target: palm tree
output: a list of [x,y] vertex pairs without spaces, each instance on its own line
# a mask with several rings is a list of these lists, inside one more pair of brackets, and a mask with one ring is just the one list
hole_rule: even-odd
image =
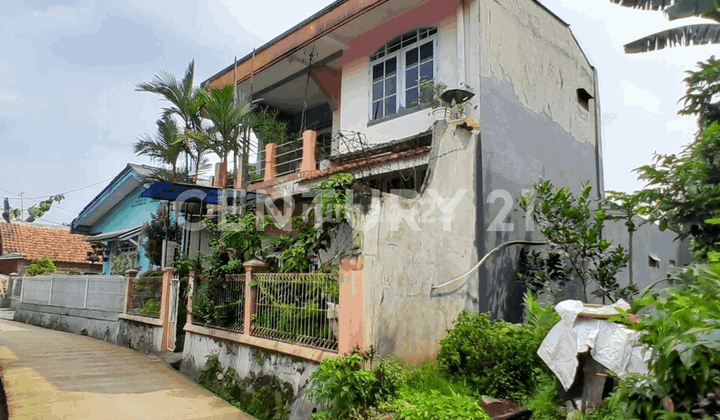
[[[203,116],[212,122],[213,126],[207,133],[197,133],[194,139],[206,142],[209,146],[221,159],[219,186],[223,187],[227,186],[227,161],[230,151],[247,150],[238,141],[248,126],[252,105],[249,101],[245,100],[236,103],[235,98],[234,86],[230,84],[221,88],[217,87],[209,87],[208,91],[203,91],[204,103],[202,111]],[[242,136],[241,142],[245,141],[246,137]]]
[[188,156],[193,159],[195,166],[195,182],[200,171],[200,167],[203,160],[202,153],[206,148],[191,144],[191,138],[190,133],[196,131],[202,131],[202,123],[200,112],[204,103],[204,97],[194,85],[195,62],[191,60],[182,80],[178,81],[175,76],[164,71],[160,71],[151,82],[141,83],[136,86],[136,91],[148,92],[158,94],[173,105],[163,109],[163,118],[170,118],[174,115],[182,119],[184,127],[183,135],[178,137],[178,141],[183,141],[186,154],[185,170],[189,172]]
[[[720,24],[709,23],[683,26],[662,31],[642,38],[625,45],[625,53],[640,53],[662,49],[666,47],[697,45],[720,43]],[[609,0],[626,7],[648,10],[663,10],[670,21],[694,16],[709,19],[720,23],[720,14],[715,4],[717,0]]]
[[[180,156],[185,150],[185,146],[181,141],[177,141],[179,137],[177,124],[167,116],[157,121],[158,128],[157,133],[153,136],[145,134],[139,137],[138,141],[134,145],[134,149],[135,153],[141,156],[147,156],[160,163],[171,167],[170,177],[173,182],[178,182],[179,178],[177,167],[177,162]],[[166,171],[160,171],[154,175],[159,178],[165,178]]]

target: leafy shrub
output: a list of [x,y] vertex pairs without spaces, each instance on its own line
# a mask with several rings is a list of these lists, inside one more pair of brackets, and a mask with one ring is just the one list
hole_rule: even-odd
[[547,368],[536,353],[543,336],[538,333],[538,329],[528,324],[515,325],[502,321],[492,321],[488,313],[469,314],[466,310],[459,314],[452,328],[448,329],[448,336],[440,341],[441,347],[437,357],[442,372],[448,375],[457,376],[468,382],[480,393],[497,398],[519,399],[532,393],[534,384],[533,377]]
[[71,275],[82,275],[82,273],[78,270],[74,269],[72,270],[71,270],[66,274]]
[[489,420],[491,418],[480,405],[476,399],[470,396],[457,394],[449,396],[443,395],[440,391],[434,390],[427,392],[408,391],[400,396],[395,407],[396,411],[395,420]]
[[233,302],[226,302],[222,299],[233,285],[219,278],[209,278],[201,282],[193,296],[192,309],[191,314],[194,322],[199,324],[210,323],[223,327],[228,327],[239,320],[235,319],[236,306],[243,304],[243,298]]
[[29,276],[33,276],[43,274],[52,274],[56,272],[56,267],[52,261],[47,257],[43,257],[43,258],[35,260],[25,269],[25,274]]
[[365,414],[369,409],[377,404],[394,398],[404,383],[404,370],[398,363],[390,359],[380,359],[375,370],[364,370],[364,363],[369,362],[372,366],[375,352],[371,349],[369,353],[355,352],[346,356],[326,359],[322,361],[318,369],[310,377],[311,386],[308,391],[310,398],[315,402],[321,405],[325,408],[312,416],[316,419],[343,418]]
[[237,375],[236,371],[231,368],[224,369],[217,356],[213,355],[209,357],[198,378],[198,383],[207,389],[244,411],[262,420],[278,420],[287,419],[290,411],[289,407],[294,395],[291,386],[271,376],[251,374],[248,378],[242,379]]
[[159,300],[155,298],[151,298],[146,301],[144,305],[140,310],[140,314],[145,315],[155,315],[160,313],[161,308],[161,304]]
[[[690,267],[680,274],[677,284],[667,290],[645,294],[634,302],[631,311],[643,313],[638,324],[630,325],[630,328],[642,332],[639,341],[652,349],[648,376],[630,378],[622,382],[616,393],[617,405],[625,418],[717,418],[720,414],[720,362],[720,265]],[[671,404],[675,408],[673,413],[664,409]]]

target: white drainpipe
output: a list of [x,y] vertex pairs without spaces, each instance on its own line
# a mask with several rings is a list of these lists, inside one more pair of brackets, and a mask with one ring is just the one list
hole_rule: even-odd
[[457,83],[458,87],[464,87],[466,79],[465,72],[465,43],[464,12],[465,0],[460,0],[460,3],[457,9],[457,22],[456,26],[457,48]]

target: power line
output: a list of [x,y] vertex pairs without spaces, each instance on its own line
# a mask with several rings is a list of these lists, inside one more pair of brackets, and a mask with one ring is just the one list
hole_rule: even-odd
[[101,183],[106,182],[116,177],[113,176],[103,180],[83,187],[68,191],[56,194],[49,195],[29,198],[32,199],[42,198],[49,197],[55,195],[63,195],[74,192],[78,191],[97,185]]

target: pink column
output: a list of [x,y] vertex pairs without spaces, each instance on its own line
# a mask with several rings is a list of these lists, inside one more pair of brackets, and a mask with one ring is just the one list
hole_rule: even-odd
[[264,271],[267,267],[265,263],[257,260],[251,260],[244,263],[243,266],[245,269],[245,294],[244,317],[244,321],[243,334],[249,338],[251,330],[252,315],[254,315],[256,311],[257,286],[250,286],[253,281],[253,274]]
[[364,302],[363,269],[364,264],[362,258],[354,257],[340,262],[340,289],[338,322],[339,326],[338,353],[342,355],[350,353],[357,347],[364,348]]
[[316,131],[312,130],[307,130],[302,133],[303,139],[303,152],[302,159],[301,172],[310,172],[316,170],[316,149],[317,135]]
[[161,302],[160,319],[162,323],[162,342],[160,351],[167,351],[169,347],[174,347],[174,343],[172,346],[168,346],[168,339],[170,336],[170,329],[171,327],[169,319],[170,300],[171,282],[175,269],[171,267],[167,267],[162,270],[163,272],[162,293]]
[[277,145],[274,143],[269,143],[265,145],[265,164],[264,181],[268,181],[277,177]]
[[134,283],[138,272],[137,270],[131,270],[126,271],[125,273],[127,281],[125,303],[125,309],[124,313],[129,313],[132,308],[133,304]]

